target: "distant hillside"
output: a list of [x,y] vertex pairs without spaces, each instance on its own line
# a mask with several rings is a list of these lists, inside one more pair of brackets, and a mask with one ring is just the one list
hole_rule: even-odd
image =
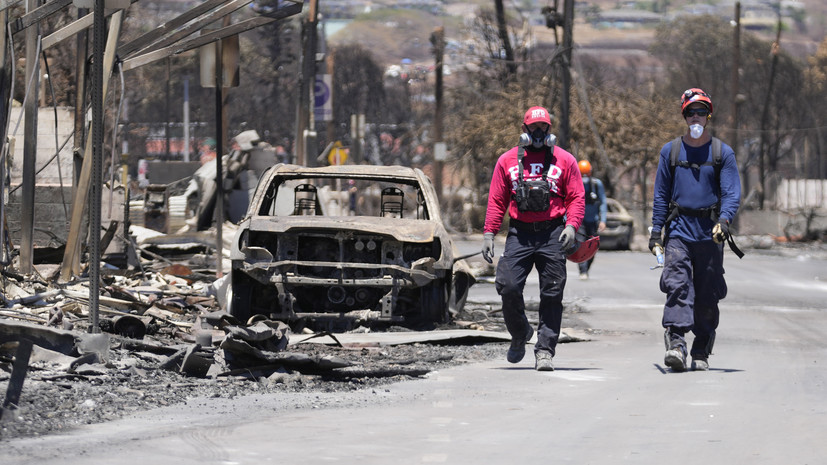
[[[357,43],[372,51],[380,63],[387,66],[400,63],[404,58],[416,63],[430,63],[433,59],[430,40],[431,33],[439,26],[444,27],[447,39],[462,41],[467,33],[467,22],[471,20],[479,7],[494,9],[494,0],[475,0],[463,2],[444,1],[437,15],[427,8],[413,9],[399,8],[395,1],[372,1],[370,11],[356,15],[347,26],[328,38],[331,45]],[[574,33],[575,44],[590,49],[647,49],[654,35],[654,25],[613,27],[601,26],[586,19],[594,20],[594,11],[606,12],[614,10],[650,12],[653,5],[669,5],[665,18],[689,11],[717,11],[722,16],[734,14],[734,2],[727,0],[719,2],[702,2],[690,0],[676,0],[657,2],[642,2],[610,0],[594,0],[587,2],[577,2]],[[783,2],[796,8],[788,17],[789,27],[782,32],[782,46],[791,54],[801,57],[813,54],[827,32],[827,3],[823,0],[799,0]],[[513,25],[523,18],[530,23],[537,41],[554,43],[553,30],[546,28],[539,9],[548,3],[544,1],[526,2],[506,2],[506,10]],[[761,9],[764,1],[742,1],[742,17],[747,10]],[[774,39],[774,31],[768,30],[760,34],[768,40]],[[518,11],[515,5],[525,8]],[[558,3],[562,9],[562,0]],[[524,7],[533,4],[531,8]]]
[[368,14],[361,15],[353,19],[347,26],[327,39],[332,45],[358,43],[370,50],[380,62],[386,65],[397,64],[406,58],[416,62],[432,61],[430,37],[437,26],[444,26],[447,34],[449,29],[458,31],[461,19],[449,16],[437,16],[421,10],[385,9]]

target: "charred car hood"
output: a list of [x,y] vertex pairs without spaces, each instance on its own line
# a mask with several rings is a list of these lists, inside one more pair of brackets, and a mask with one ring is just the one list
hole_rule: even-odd
[[404,242],[427,242],[431,241],[440,234],[439,227],[432,221],[392,218],[384,218],[380,221],[371,217],[340,217],[289,216],[276,218],[270,217],[257,217],[249,220],[249,229],[242,221],[242,226],[252,231],[267,231],[277,233],[295,230],[326,230],[337,231],[344,230],[386,235],[393,237],[397,240]]

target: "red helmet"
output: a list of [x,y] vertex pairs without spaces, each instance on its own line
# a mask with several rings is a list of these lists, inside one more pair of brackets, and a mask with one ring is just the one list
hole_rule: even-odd
[[570,252],[567,252],[567,259],[575,263],[582,263],[592,258],[597,252],[599,248],[599,236],[592,236],[585,241],[577,243]]
[[714,112],[710,96],[700,88],[692,88],[685,90],[681,97],[681,111],[683,112],[689,104],[697,102],[701,103],[708,107],[710,113]]
[[581,175],[590,176],[592,172],[592,168],[590,162],[586,160],[581,160],[578,164],[579,170],[581,174]]

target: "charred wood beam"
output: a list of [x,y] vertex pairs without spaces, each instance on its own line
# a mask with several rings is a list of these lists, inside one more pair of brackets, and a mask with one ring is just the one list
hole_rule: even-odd
[[21,311],[12,309],[0,309],[0,315],[6,317],[24,321],[43,324],[49,321],[45,318],[35,316],[28,312]]
[[[123,45],[119,49],[119,53],[123,58],[148,46],[158,39],[175,30],[201,15],[226,2],[226,0],[208,0],[151,31]],[[246,4],[250,0],[243,2]]]
[[[146,343],[146,342],[134,339],[124,339],[120,341],[120,348],[131,351],[143,351],[166,356],[173,356],[182,348],[175,346],[164,346],[156,344]],[[182,355],[186,351],[182,349]]]
[[32,342],[26,339],[22,339],[18,341],[18,345],[6,394],[3,404],[3,408],[0,412],[0,418],[4,410],[11,408],[17,408],[28,368],[28,365],[33,346]]
[[41,324],[35,324],[23,322],[0,319],[0,344],[12,341],[18,341],[24,338],[41,347],[68,355],[73,352],[75,345],[75,333],[69,331],[46,327]]
[[59,11],[68,5],[72,3],[72,0],[55,0],[33,10],[30,12],[21,16],[14,21],[9,23],[9,28],[12,35],[23,30],[33,25]]
[[[43,50],[47,49],[67,39],[72,37],[79,32],[93,26],[94,13],[90,13],[56,31],[53,33],[46,36],[42,39],[41,45]],[[119,10],[106,10],[104,14],[108,17]],[[135,3],[139,0],[129,0],[133,3]]]
[[[82,221],[84,210],[89,194],[89,186],[92,172],[92,138],[90,137],[86,142],[82,167],[77,183],[80,187],[76,190],[74,198],[69,233],[67,238],[63,261],[61,268],[60,279],[66,282],[70,280],[73,274],[80,271],[80,253]],[[103,63],[105,77],[110,77],[114,64],[117,40],[120,34],[120,28],[124,10],[119,10],[113,16],[110,27]],[[106,95],[109,79],[103,79],[103,87],[101,95]]]
[[[119,315],[128,313],[134,310],[141,314],[148,308],[150,307],[150,304],[113,298],[104,296],[99,296],[100,303],[115,310],[107,312],[102,309],[102,312]],[[84,303],[89,303],[90,299],[89,293],[75,291],[68,289],[64,289],[62,292],[64,296],[70,299]]]
[[281,9],[278,17],[258,17],[249,19],[227,27],[222,28],[207,34],[183,42],[179,44],[148,52],[144,54],[138,55],[124,61],[123,66],[124,71],[137,68],[171,56],[183,53],[209,43],[214,42],[226,37],[241,33],[272,22],[300,13],[302,8],[302,4],[295,4]]
[[72,37],[79,32],[92,26],[94,17],[94,13],[92,13],[84,16],[79,19],[48,35],[43,38],[41,43],[43,51],[63,41],[64,40]]
[[15,299],[6,300],[4,297],[5,305],[10,308],[17,304],[24,305],[29,305],[33,303],[37,302],[41,300],[45,300],[61,295],[62,291],[58,289],[36,294]]
[[23,0],[0,0],[0,11],[4,11],[9,8],[21,2]]
[[[195,22],[177,31],[174,30],[227,0],[211,0],[202,4],[132,41],[118,48],[118,54],[122,57],[127,58],[139,51],[147,52],[168,46],[200,30],[205,26],[216,21],[248,4],[252,0],[234,0]],[[160,39],[171,32],[173,33],[168,37]]]
[[116,233],[119,222],[116,220],[111,220],[109,227],[105,229],[105,232],[99,243],[100,251],[105,251],[109,246]]

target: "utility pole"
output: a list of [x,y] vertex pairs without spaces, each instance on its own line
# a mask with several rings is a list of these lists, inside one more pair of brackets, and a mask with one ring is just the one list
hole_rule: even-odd
[[164,126],[165,148],[165,160],[170,160],[171,151],[170,120],[170,111],[171,89],[170,80],[171,82],[171,59],[167,56],[166,63],[166,71],[165,94],[165,119]]
[[443,178],[442,174],[446,150],[443,140],[443,68],[444,46],[444,27],[437,27],[431,36],[431,40],[435,57],[435,107],[433,137],[434,146],[432,151],[434,156],[434,168],[433,173],[435,189],[439,200],[441,201],[443,197]]
[[[89,247],[90,251],[88,261],[90,293],[89,297],[91,318],[89,332],[94,333],[100,333],[99,318],[100,260],[102,178],[104,131],[104,117],[103,104],[106,92],[104,85],[104,59],[106,43],[106,24],[104,16],[105,0],[95,0],[94,8],[93,29],[92,116],[92,169],[90,186],[89,213]],[[79,207],[73,204],[73,209]]]
[[[33,270],[33,241],[34,219],[35,183],[38,115],[38,88],[40,80],[40,72],[37,39],[40,30],[38,25],[32,25],[26,29],[26,65],[25,69],[26,83],[32,86],[25,101],[24,110],[26,132],[24,136],[24,152],[22,176],[21,221],[21,237],[19,263],[21,273],[30,274]],[[38,0],[28,0],[26,4],[26,11],[31,12],[39,6]]]
[[223,164],[222,160],[225,131],[223,87],[223,49],[221,40],[215,41],[215,83],[216,127],[216,198],[215,208],[216,214],[216,278],[223,278],[223,233],[224,211],[224,197]]
[[[4,140],[0,147],[0,235],[0,269],[4,268],[3,263],[11,263],[10,250],[6,246],[7,217],[6,200],[7,187],[5,181],[7,176],[6,163],[10,144]],[[8,107],[11,103],[11,68],[15,65],[10,63],[7,68],[7,39],[4,34],[0,41],[0,130],[3,135],[7,134],[8,122]],[[0,23],[5,31],[8,26],[8,10],[3,9],[0,13]]]
[[[76,34],[76,58],[75,75],[76,83],[74,122],[73,174],[72,191],[72,198],[75,198],[79,184],[80,173],[82,172],[82,159],[81,154],[85,145],[86,133],[86,112],[84,111],[86,104],[86,85],[87,61],[89,54],[89,34],[86,28]],[[77,13],[78,20],[90,13],[88,8],[78,8]]]
[[[735,152],[737,161],[740,146],[739,137],[739,106],[741,102],[739,95],[740,48],[740,30],[741,2],[735,2],[734,23],[733,58],[731,80],[732,78],[732,120],[731,124],[732,130],[732,146]],[[744,162],[744,169],[741,177],[743,181],[744,192],[749,192],[749,180],[747,172],[747,164]]]
[[315,157],[309,157],[309,145],[307,140],[311,127],[310,120],[312,112],[310,106],[314,101],[311,94],[314,90],[315,72],[316,39],[318,12],[318,0],[311,0],[305,4],[309,5],[307,16],[302,28],[302,50],[301,69],[299,83],[299,93],[297,105],[297,119],[294,146],[296,163],[308,167],[311,161],[315,163]]
[[562,81],[561,110],[561,116],[559,136],[559,145],[566,150],[570,150],[570,139],[571,135],[570,124],[570,99],[571,77],[572,54],[573,42],[573,30],[574,0],[564,0],[563,56],[564,60],[563,64]]
[[498,32],[500,43],[504,50],[505,54],[506,66],[508,79],[514,78],[516,73],[517,67],[514,57],[513,47],[511,45],[507,29],[507,24],[502,0],[495,0],[496,20],[497,20]]
[[183,84],[183,139],[184,143],[183,148],[183,162],[190,162],[191,147],[190,146],[190,121],[189,98],[189,77],[185,77]]
[[778,16],[776,41],[772,45],[771,51],[772,59],[768,89],[765,95],[764,107],[762,112],[761,125],[759,169],[759,175],[761,194],[759,197],[759,209],[763,211],[766,194],[766,183],[765,162],[766,152],[769,111],[770,102],[772,96],[778,61],[778,55],[780,47],[780,38],[782,26],[781,14],[779,9]]

